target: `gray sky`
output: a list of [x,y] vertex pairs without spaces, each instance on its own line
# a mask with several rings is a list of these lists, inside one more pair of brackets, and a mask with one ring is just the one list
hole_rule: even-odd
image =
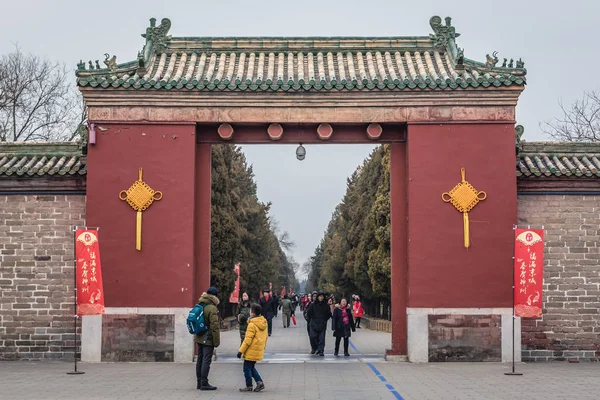
[[[497,3],[478,1],[421,0],[417,2],[376,0],[300,1],[278,0],[215,1],[193,0],[172,1],[158,0],[103,1],[94,3],[70,0],[37,1],[25,0],[0,0],[0,8],[5,16],[0,27],[0,53],[10,52],[16,42],[23,50],[63,62],[74,69],[78,60],[103,59],[103,53],[117,54],[118,62],[134,60],[144,41],[140,34],[145,32],[150,17],[172,19],[171,34],[175,36],[423,36],[432,32],[428,22],[431,15],[453,16],[453,24],[461,35],[457,40],[468,58],[485,62],[485,54],[497,50],[499,58],[523,58],[528,72],[528,85],[517,107],[517,121],[525,126],[525,140],[547,140],[538,129],[538,123],[559,115],[559,99],[567,105],[579,98],[585,90],[600,89],[600,77],[595,69],[600,62],[597,28],[600,2],[593,0],[522,0]],[[368,154],[372,146],[307,146],[307,159],[300,164],[294,157],[295,146],[244,146],[247,158],[253,164],[261,200],[273,202],[273,215],[298,244],[293,254],[301,264],[312,254],[324,231],[334,208],[344,194],[346,179]]]

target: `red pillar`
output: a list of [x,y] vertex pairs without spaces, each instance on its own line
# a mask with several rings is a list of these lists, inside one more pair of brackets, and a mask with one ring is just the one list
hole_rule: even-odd
[[408,295],[407,236],[408,227],[407,214],[407,176],[406,143],[391,143],[390,178],[390,205],[391,227],[391,286],[392,348],[386,352],[390,355],[407,355],[407,301]]
[[196,161],[196,190],[195,213],[195,264],[194,269],[195,283],[194,287],[195,299],[196,301],[203,292],[207,290],[210,285],[211,242],[211,145],[205,143],[201,144],[197,144]]

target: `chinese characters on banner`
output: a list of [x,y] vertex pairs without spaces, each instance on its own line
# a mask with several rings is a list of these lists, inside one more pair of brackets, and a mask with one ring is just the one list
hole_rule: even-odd
[[514,295],[515,301],[515,315],[521,317],[538,318],[542,316],[542,299],[543,267],[544,243],[544,233],[543,229],[521,229],[517,228],[515,231],[515,262],[514,281],[515,291]]
[[98,230],[87,230],[79,229],[75,231],[76,243],[76,271],[77,293],[77,316],[88,315],[104,314],[104,295],[102,281],[98,234]]
[[230,303],[238,303],[239,301],[240,280],[240,263],[236,264],[234,268],[234,272],[236,272],[237,276],[234,290],[231,294],[229,300]]

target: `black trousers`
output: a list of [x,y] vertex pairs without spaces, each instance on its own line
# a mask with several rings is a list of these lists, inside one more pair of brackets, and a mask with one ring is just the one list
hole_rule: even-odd
[[[348,336],[343,338],[344,342],[344,354],[347,354],[348,352],[349,344],[349,340]],[[339,350],[339,348],[342,337],[336,337],[335,344],[335,354],[338,354]]]
[[268,334],[271,335],[272,333],[272,321],[274,316],[273,313],[267,313],[266,317],[268,326]]
[[313,350],[317,350],[319,352],[324,352],[325,342],[326,330],[320,331],[316,331],[311,329],[310,334],[310,339],[311,347]]
[[197,381],[198,385],[203,386],[208,385],[208,377],[213,354],[214,350],[214,346],[198,344],[198,353],[196,367],[196,373]]

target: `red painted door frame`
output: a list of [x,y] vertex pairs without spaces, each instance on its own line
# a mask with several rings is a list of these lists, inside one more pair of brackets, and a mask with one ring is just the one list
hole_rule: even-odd
[[269,124],[261,124],[234,126],[234,135],[230,141],[224,141],[217,134],[217,125],[198,125],[197,133],[196,168],[195,240],[195,295],[197,299],[210,284],[210,254],[211,248],[210,235],[211,207],[211,144],[278,144],[313,143],[317,144],[350,143],[356,144],[365,143],[391,144],[390,189],[391,239],[391,293],[392,315],[392,348],[386,351],[388,355],[407,355],[407,318],[408,282],[407,247],[408,234],[407,213],[407,180],[406,127],[402,125],[384,125],[384,130],[380,139],[375,141],[369,139],[365,131],[367,124],[339,125],[333,124],[334,132],[331,138],[326,141],[319,139],[316,130],[317,124],[306,124],[284,125],[284,132],[280,141],[270,139],[266,130]]

